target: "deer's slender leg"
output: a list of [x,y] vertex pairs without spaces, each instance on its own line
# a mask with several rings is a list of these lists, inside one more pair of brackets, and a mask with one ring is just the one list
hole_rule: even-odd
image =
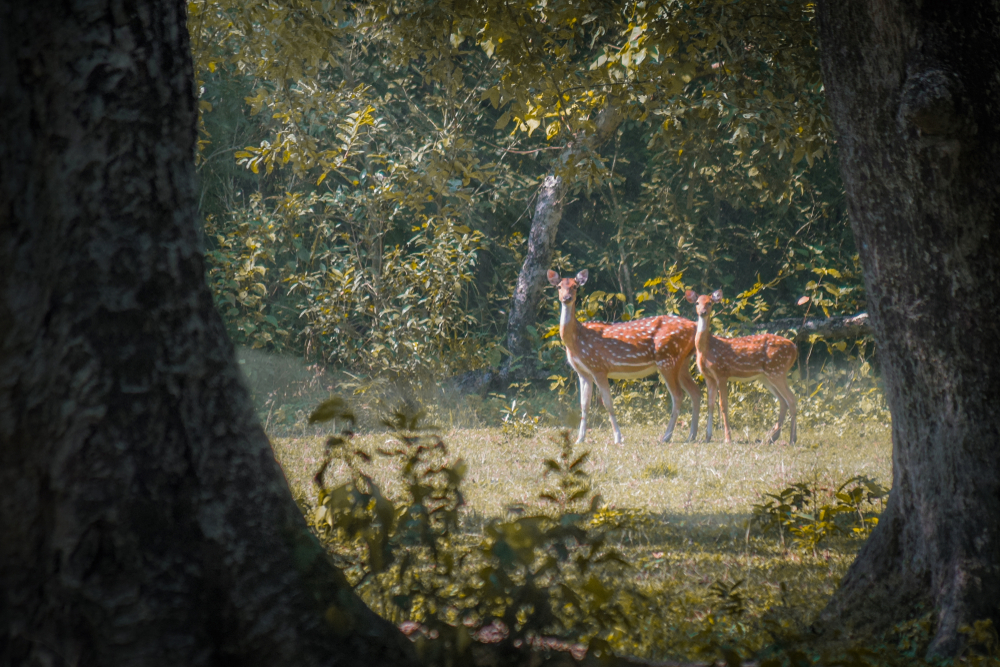
[[577,443],[581,443],[585,440],[587,429],[587,417],[593,390],[593,382],[582,373],[578,373],[580,388],[580,396],[581,418]]
[[724,432],[724,439],[725,443],[731,443],[731,435],[728,417],[728,380],[723,380],[718,383],[720,410],[721,419],[723,424]]
[[671,397],[672,403],[671,415],[665,432],[660,441],[662,443],[668,442],[671,438],[680,412],[680,404],[682,399],[681,390],[678,380],[676,365],[672,365],[668,362],[661,362],[658,366],[658,370],[660,375],[667,387]]
[[705,441],[710,442],[712,438],[713,428],[713,416],[716,393],[717,389],[715,380],[706,376],[707,394],[707,413],[706,434]]
[[701,396],[701,389],[691,376],[687,360],[685,359],[678,364],[677,369],[678,377],[685,391],[691,400],[692,404],[692,419],[688,438],[688,442],[694,442],[697,435]]
[[611,422],[614,434],[614,440],[616,444],[624,444],[623,436],[617,423],[612,401],[609,382],[605,374],[595,374],[594,380],[600,392]]
[[765,441],[769,443],[776,441],[780,435],[781,428],[785,419],[787,404],[784,398],[771,381],[770,379],[765,377],[758,379],[761,383],[775,398],[778,402],[779,407],[779,411],[777,423],[769,431]]
[[[790,425],[789,444],[794,445],[797,438],[797,430],[796,425],[797,407],[796,398],[788,386],[786,377],[776,375],[769,378],[775,388],[787,404],[790,417]],[[779,432],[780,429],[782,418],[779,422]]]

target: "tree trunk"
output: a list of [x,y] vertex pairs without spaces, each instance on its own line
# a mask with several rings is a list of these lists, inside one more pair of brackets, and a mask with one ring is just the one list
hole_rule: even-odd
[[259,424],[206,284],[195,214],[194,161],[196,100],[183,2],[81,0],[75,3],[15,2],[0,5],[0,465],[0,665],[177,665],[406,664],[415,662],[407,639],[365,607],[308,531]]
[[849,633],[884,630],[894,623],[932,610],[937,626],[929,654],[952,656],[962,647],[960,626],[978,619],[1000,620],[1000,458],[996,455],[1000,432],[1000,320],[992,312],[1000,296],[998,165],[1000,161],[1000,6],[996,3],[873,2],[826,0],[818,8],[824,80],[840,146],[841,166],[868,295],[868,307],[893,425],[893,488],[886,511],[818,623],[818,629],[846,628]]
[[593,134],[579,137],[562,152],[554,172],[546,176],[539,190],[528,240],[528,248],[516,285],[508,323],[507,348],[511,354],[507,359],[497,378],[504,383],[523,377],[530,377],[534,368],[531,342],[527,329],[536,322],[543,292],[547,284],[546,273],[550,266],[557,230],[562,217],[563,205],[568,186],[564,172],[589,151],[594,150],[610,138],[622,120],[617,106],[611,105],[598,114]]

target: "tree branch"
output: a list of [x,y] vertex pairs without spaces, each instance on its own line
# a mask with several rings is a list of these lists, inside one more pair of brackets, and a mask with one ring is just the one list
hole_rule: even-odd
[[835,316],[827,318],[783,318],[764,323],[749,324],[743,326],[752,334],[760,333],[793,334],[792,339],[796,342],[806,342],[811,335],[817,335],[827,340],[838,340],[852,338],[868,337],[872,335],[872,331],[867,312],[851,315]]

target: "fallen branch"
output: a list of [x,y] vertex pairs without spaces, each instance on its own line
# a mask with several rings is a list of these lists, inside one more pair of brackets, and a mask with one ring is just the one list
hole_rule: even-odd
[[854,315],[804,319],[796,318],[785,318],[763,323],[744,325],[748,333],[772,333],[790,336],[795,342],[807,342],[811,335],[816,335],[826,340],[839,340],[853,338],[859,338],[872,335],[872,331],[867,313],[862,312]]

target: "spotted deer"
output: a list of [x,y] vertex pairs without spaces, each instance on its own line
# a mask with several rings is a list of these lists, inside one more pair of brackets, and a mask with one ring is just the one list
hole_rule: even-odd
[[578,323],[575,310],[578,289],[588,280],[588,270],[581,271],[574,277],[561,278],[557,272],[548,270],[549,283],[558,288],[558,297],[561,304],[560,335],[566,350],[567,360],[579,376],[581,409],[581,420],[577,442],[584,442],[587,429],[587,414],[595,383],[610,417],[616,444],[623,444],[623,438],[616,420],[608,379],[641,379],[658,371],[673,398],[671,416],[661,442],[670,441],[679,415],[682,385],[692,402],[692,419],[688,440],[695,440],[700,403],[700,390],[690,375],[688,359],[694,350],[695,324],[687,319],[671,316],[656,316],[618,323]]
[[708,387],[708,408],[706,442],[712,438],[712,417],[716,390],[718,394],[726,444],[731,441],[728,413],[728,381],[732,379],[741,381],[756,380],[761,382],[779,402],[778,422],[768,434],[768,442],[776,441],[786,416],[786,410],[790,412],[790,445],[796,442],[796,400],[787,383],[787,374],[799,355],[795,342],[773,334],[761,334],[735,338],[718,337],[711,333],[710,323],[713,306],[722,300],[722,291],[718,290],[709,295],[699,295],[689,289],[685,294],[686,300],[695,304],[698,317],[695,339],[696,361]]

